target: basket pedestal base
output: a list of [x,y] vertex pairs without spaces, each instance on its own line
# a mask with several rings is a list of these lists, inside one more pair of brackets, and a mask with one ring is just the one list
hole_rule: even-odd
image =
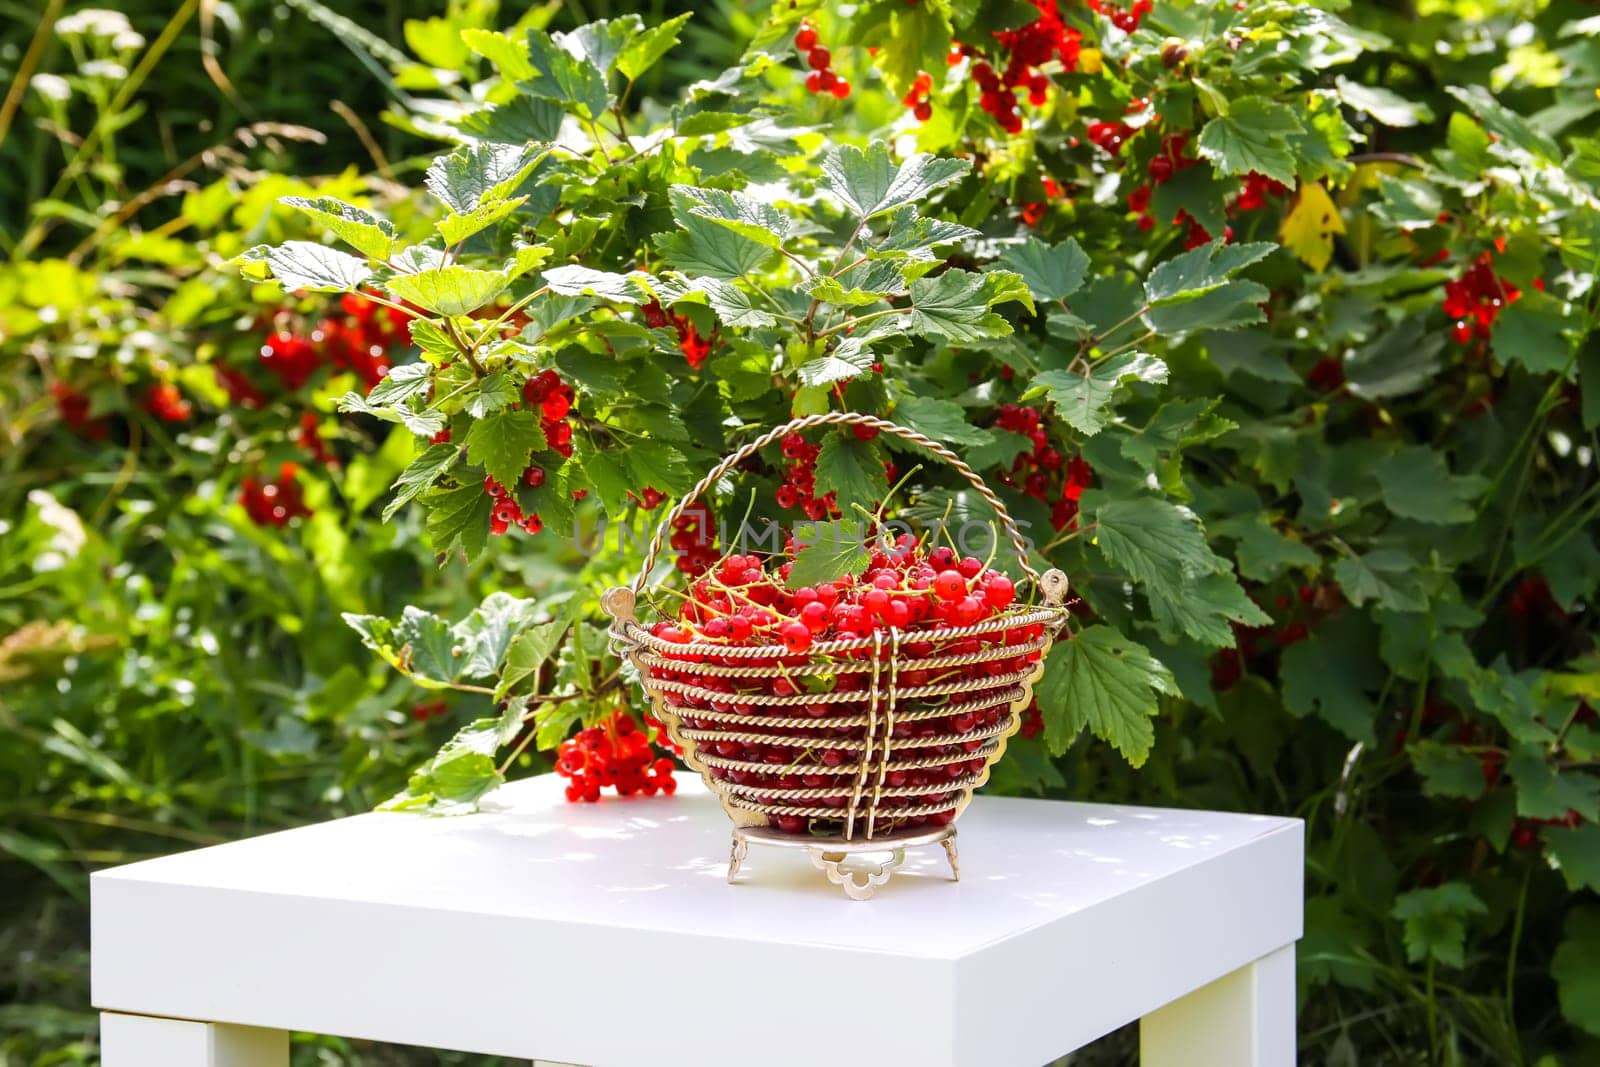
[[[904,864],[907,848],[936,844],[943,847],[950,865],[953,880],[959,881],[959,860],[955,843],[956,829],[952,824],[932,831],[890,835],[871,839],[846,840],[842,837],[802,837],[782,833],[767,827],[734,827],[727,881],[733,884],[751,844],[805,850],[813,864],[853,900],[869,900],[877,888],[887,883],[893,872]],[[887,854],[887,859],[851,861],[856,857]]]

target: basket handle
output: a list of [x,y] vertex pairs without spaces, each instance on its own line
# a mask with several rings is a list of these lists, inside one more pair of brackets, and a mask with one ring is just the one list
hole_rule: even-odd
[[1027,546],[1008,510],[971,467],[948,448],[913,430],[871,415],[841,411],[799,417],[770,430],[726,457],[693,487],[661,521],[649,546],[639,572],[629,588],[635,596],[640,592],[669,536],[674,522],[704,493],[735,466],[757,452],[790,433],[819,426],[858,425],[873,428],[928,450],[946,461],[967,480],[997,515],[1016,551],[1020,567],[1036,587],[1041,587],[1041,577],[1029,563]]

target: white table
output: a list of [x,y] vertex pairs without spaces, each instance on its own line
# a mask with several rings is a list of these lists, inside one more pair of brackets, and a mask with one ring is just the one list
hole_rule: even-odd
[[871,902],[850,901],[811,867],[803,851],[752,848],[735,885],[725,883],[730,827],[711,795],[687,779],[676,797],[567,805],[553,775],[506,786],[486,814],[453,818],[373,813],[108,870],[92,876],[93,1001],[102,1014],[104,1067],[285,1067],[289,1030],[606,1067],[805,1067],[840,1060],[877,1064],[1035,1067],[1140,1018],[1143,1067],[1284,1067],[1295,1062],[1293,945],[1302,931],[1302,823],[1288,818],[978,797],[960,820],[961,882],[954,883],[939,847],[919,850]]

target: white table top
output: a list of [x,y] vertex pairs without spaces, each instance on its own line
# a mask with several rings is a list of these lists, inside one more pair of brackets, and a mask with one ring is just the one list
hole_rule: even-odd
[[[479,815],[444,819],[378,812],[108,870],[93,876],[93,1000],[103,1009],[287,1028],[595,1065],[821,1062],[822,1054],[785,1036],[784,1017],[837,1043],[893,1037],[906,1063],[1039,1064],[1298,938],[1301,919],[1301,825],[1297,819],[978,797],[959,822],[962,882],[953,884],[938,847],[919,849],[871,902],[851,902],[797,851],[752,847],[736,886],[725,883],[730,824],[698,781],[681,779],[677,797],[567,804],[553,775],[505,786]],[[617,1027],[615,1005],[634,1002],[652,1022],[648,1028]],[[678,1031],[661,1024],[679,1010],[702,1017]]]

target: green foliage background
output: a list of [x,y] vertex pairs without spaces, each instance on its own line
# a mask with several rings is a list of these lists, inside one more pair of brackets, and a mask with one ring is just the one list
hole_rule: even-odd
[[[644,47],[610,76],[599,31],[574,56],[546,36],[608,14],[591,6],[256,3],[124,4],[139,44],[50,33],[28,4],[0,23],[0,83],[17,87],[0,159],[0,900],[0,1062],[94,1062],[86,988],[86,873],[93,868],[376,806],[466,805],[504,776],[535,772],[566,731],[632,699],[600,641],[593,596],[638,562],[632,550],[581,557],[565,537],[573,517],[647,523],[629,489],[683,491],[720,453],[793,412],[843,407],[888,414],[960,449],[998,483],[1021,445],[995,423],[1000,403],[1039,406],[1054,444],[1096,471],[1076,517],[1039,551],[1071,574],[1084,609],[1041,686],[1044,734],[1014,748],[994,788],[1064,797],[1279,812],[1308,820],[1307,935],[1299,951],[1303,1057],[1314,1063],[1592,1063],[1600,1053],[1600,732],[1594,727],[1600,360],[1595,328],[1600,24],[1582,3],[1158,4],[1131,36],[1076,4],[1061,9],[1083,48],[1018,135],[1001,132],[944,53],[1037,16],[1029,5],[702,6],[659,60]],[[422,304],[430,321],[378,391],[336,366],[291,391],[260,372],[257,349],[277,325],[310,331],[343,279]],[[524,378],[552,365],[578,387],[576,453],[563,465],[512,403]],[[488,538],[484,472],[511,482],[530,461],[549,465],[541,536]],[[1482,256],[1518,295],[1480,336],[1454,337],[1444,290]],[[311,515],[281,528],[257,526],[239,503],[242,480],[296,461]],[[859,504],[881,497],[883,444],[828,438],[817,479]],[[808,12],[855,88],[846,102],[806,93],[790,37]],[[297,1063],[439,1062],[436,1054],[305,1039]],[[717,341],[706,369],[688,367],[671,331],[642,324],[652,296]],[[449,625],[506,653],[485,672],[416,653]],[[1200,161],[1153,188],[1150,226],[1128,205],[1177,130]],[[910,486],[910,515],[972,508],[945,473],[927,469]],[[883,204],[884,130],[928,154],[899,169],[901,203]],[[775,463],[741,471],[731,498],[772,516]],[[285,196],[345,200],[344,249]],[[930,122],[910,122],[899,100],[919,68],[939,80]],[[176,386],[194,411],[171,423],[143,401],[155,384]],[[253,374],[264,403],[231,403],[216,367]],[[1284,183],[1259,209],[1234,201],[1252,172]],[[51,387],[78,390],[101,437],[68,419]],[[1039,532],[1052,529],[1047,507],[1011,487],[1005,498]],[[307,415],[337,462],[313,462],[295,437]],[[1233,243],[1186,248],[1179,210]],[[1128,123],[1120,153],[1095,148],[1092,123]],[[1078,1062],[1126,1062],[1124,1033]]]

